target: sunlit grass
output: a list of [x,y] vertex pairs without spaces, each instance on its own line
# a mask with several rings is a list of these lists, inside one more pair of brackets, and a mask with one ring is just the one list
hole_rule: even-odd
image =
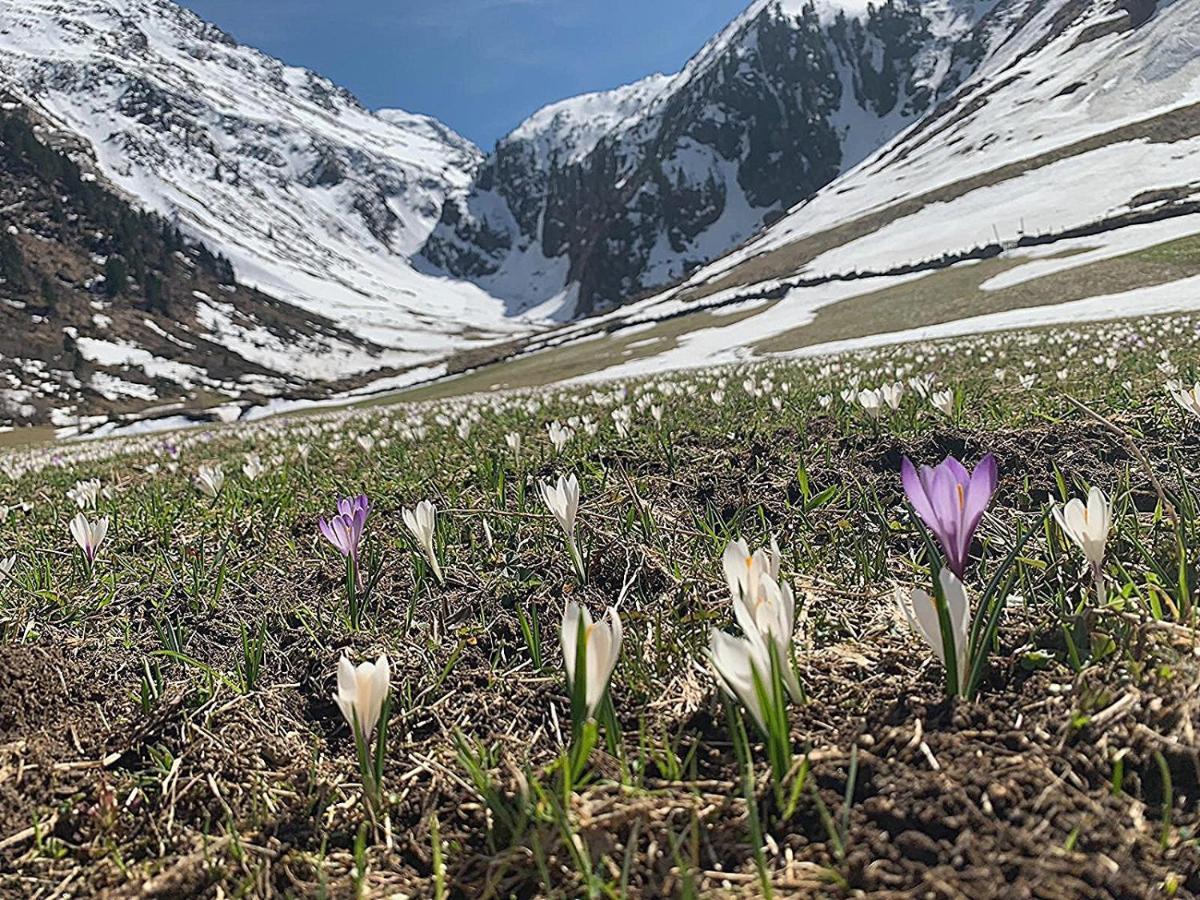
[[[1008,335],[578,388],[361,409],[191,433],[13,451],[1,458],[0,631],[10,693],[0,699],[0,778],[21,788],[0,802],[0,857],[21,888],[52,888],[72,872],[94,891],[176,878],[180,893],[381,894],[491,896],[597,896],[916,889],[930,864],[888,854],[877,841],[889,814],[934,836],[922,853],[947,866],[955,851],[921,791],[1036,815],[1036,804],[1084,796],[1092,813],[1048,816],[1037,846],[1093,848],[1146,877],[1186,876],[1195,847],[1194,789],[1175,754],[1195,716],[1194,592],[1200,504],[1193,480],[1200,424],[1164,387],[1197,380],[1197,322],[1179,317]],[[938,551],[913,520],[900,481],[901,458],[932,465],[951,453],[971,466],[994,452],[1000,484],[956,570],[977,623],[949,641],[971,641],[962,676],[950,679],[936,659],[937,628],[915,637],[896,614],[896,592],[934,591]],[[387,656],[390,688],[377,736],[350,732],[348,705],[371,687],[336,683],[335,671]],[[1071,772],[1018,796],[979,794],[971,777],[1012,765],[1014,733],[1024,736],[1023,758]],[[714,631],[752,640],[762,636],[759,677],[722,692],[710,657]],[[1100,487],[1113,516],[1100,561],[1080,551],[1095,534],[1073,510],[1066,534],[1051,511]],[[68,526],[80,512],[111,523],[90,564]],[[1031,878],[1052,854],[1001,845]],[[571,602],[591,610],[569,642],[562,629]],[[778,557],[726,550],[737,539]]]

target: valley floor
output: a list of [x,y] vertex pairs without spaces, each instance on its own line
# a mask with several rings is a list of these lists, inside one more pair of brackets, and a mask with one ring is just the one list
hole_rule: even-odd
[[[1198,897],[1200,668],[1195,651],[1200,420],[1164,387],[1200,378],[1200,318],[1166,316],[951,338],[839,354],[548,389],[311,413],[215,429],[9,450],[0,462],[0,746],[0,895],[15,896],[671,896]],[[907,506],[899,472],[904,456],[931,466],[950,453],[971,466],[994,453],[1000,484],[971,547],[964,580],[977,620],[996,614],[996,637],[981,644],[978,697],[946,698],[943,665],[897,612],[896,592],[930,587],[932,552]],[[777,540],[798,613],[792,643],[803,700],[782,700],[791,767],[781,779],[752,713],[723,693],[706,653],[714,630],[738,634],[721,555],[738,537],[759,548]],[[625,632],[594,750],[571,774],[572,699],[558,631],[568,601],[617,609]],[[370,660],[391,659],[391,714],[378,805],[369,804],[351,734],[335,701],[338,659]],[[1050,510],[1092,486],[1111,498],[1114,522],[1102,568],[1103,591]],[[344,560],[316,527],[341,498],[368,494],[358,615],[350,609]],[[539,486],[563,474],[578,478],[577,564]],[[67,529],[78,512],[110,524],[90,567]],[[425,499],[437,507],[431,561],[403,514]]]

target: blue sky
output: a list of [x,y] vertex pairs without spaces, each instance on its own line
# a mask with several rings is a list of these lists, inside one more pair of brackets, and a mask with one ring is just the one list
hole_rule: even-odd
[[746,0],[343,0],[179,0],[236,37],[290,63],[314,69],[352,90],[371,108],[390,106],[436,116],[486,149],[541,105],[579,93],[613,87],[658,71],[673,72],[748,4]]

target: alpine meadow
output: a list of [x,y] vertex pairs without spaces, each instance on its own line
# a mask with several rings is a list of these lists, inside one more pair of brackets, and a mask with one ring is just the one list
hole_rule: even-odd
[[[633,70],[627,85],[552,101],[483,150],[434,116],[367,107],[346,87],[245,44],[220,27],[255,29],[300,55],[336,47],[334,19],[401,29],[413,54],[453,16],[512,16],[494,50],[445,61],[486,86],[501,47],[533,16],[540,41],[570,41],[573,17],[616,15],[596,3],[396,5],[357,0],[317,13],[266,0],[257,13],[198,0],[0,0],[0,898],[58,898],[1115,898],[1200,898],[1200,0],[755,0],[669,75]],[[387,59],[370,60],[379,82],[404,100]],[[679,27],[702,13],[679,3]]]

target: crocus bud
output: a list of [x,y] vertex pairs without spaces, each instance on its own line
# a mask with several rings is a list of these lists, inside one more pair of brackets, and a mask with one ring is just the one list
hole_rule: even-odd
[[1073,499],[1063,507],[1054,509],[1054,516],[1065,533],[1082,551],[1092,567],[1098,567],[1102,564],[1112,523],[1111,503],[1098,487],[1091,487],[1086,505],[1079,499]]
[[109,525],[108,516],[91,523],[81,511],[71,520],[69,528],[72,535],[82,550],[89,564],[93,563],[97,555],[98,550],[106,535]]
[[337,675],[338,689],[333,697],[347,722],[353,728],[356,721],[362,738],[368,740],[378,721],[390,689],[390,664],[386,655],[381,655],[374,663],[364,662],[355,667],[346,656],[340,658]]
[[402,513],[403,520],[429,562],[439,582],[443,580],[442,572],[434,550],[434,540],[436,529],[436,508],[428,501],[422,501],[413,509],[404,509]]
[[561,640],[568,683],[573,690],[577,674],[575,670],[581,621],[584,641],[586,670],[583,674],[585,691],[586,715],[592,717],[604,695],[619,657],[623,638],[622,624],[615,609],[608,608],[608,622],[594,622],[588,610],[572,600],[567,603],[562,623]]

